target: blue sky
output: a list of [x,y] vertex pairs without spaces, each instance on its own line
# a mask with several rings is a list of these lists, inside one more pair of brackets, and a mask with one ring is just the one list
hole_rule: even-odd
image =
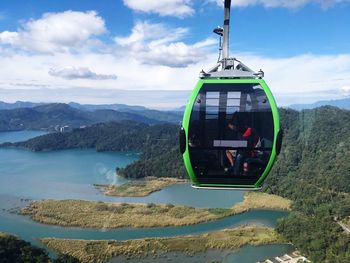
[[[220,0],[109,0],[97,1],[93,0],[75,1],[10,0],[0,2],[0,100],[7,101],[23,100],[68,102],[73,100],[85,103],[132,103],[155,107],[178,106],[185,103],[187,95],[197,80],[199,71],[215,64],[217,56],[217,39],[211,29],[222,25],[223,8]],[[261,68],[266,72],[266,78],[280,105],[317,101],[321,99],[335,99],[350,95],[350,0],[294,0],[233,0],[230,44],[231,54],[257,70]],[[158,101],[152,97],[152,101],[135,100],[108,96],[97,96],[104,93],[118,94],[118,90],[128,91],[149,90],[150,94],[158,90],[169,90],[169,102],[162,95],[162,101]],[[172,90],[184,90],[184,101],[171,99]],[[81,89],[81,96],[71,96]]]

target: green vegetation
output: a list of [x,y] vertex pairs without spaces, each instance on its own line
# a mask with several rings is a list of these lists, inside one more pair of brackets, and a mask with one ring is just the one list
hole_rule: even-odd
[[127,196],[140,197],[147,196],[156,191],[158,191],[165,187],[175,184],[184,183],[189,182],[185,179],[169,178],[165,178],[148,177],[138,180],[133,180],[119,186],[113,185],[104,185],[94,184],[95,187],[102,190],[105,195],[114,196]]
[[6,233],[0,232],[0,262],[3,263],[25,262],[28,263],[51,263],[49,262],[58,263],[79,263],[79,260],[71,256],[67,255],[59,255],[57,259],[52,260],[49,258],[48,253],[44,250],[40,248],[32,246],[31,244],[25,241],[21,240],[14,236]]
[[142,148],[140,149],[141,153],[139,160],[123,168],[118,170],[118,174],[127,178],[137,179],[150,176],[161,177],[165,177],[188,178],[183,164],[183,160],[179,150],[178,141],[179,126],[167,124],[160,126],[156,125],[149,128],[148,133],[139,132],[139,135],[146,134]]
[[197,208],[186,206],[181,206],[170,204],[163,205],[159,204],[139,204],[111,203],[77,200],[50,200],[34,201],[27,207],[21,210],[22,215],[28,215],[34,220],[41,223],[64,226],[75,226],[87,228],[109,228],[132,227],[155,227],[176,226],[189,225],[218,219],[253,209],[281,209],[288,210],[290,201],[277,196],[261,193],[246,192],[244,201],[231,208]]
[[241,227],[192,236],[185,236],[170,238],[157,238],[122,241],[98,241],[72,240],[48,238],[40,240],[50,248],[55,250],[61,253],[76,257],[82,262],[91,263],[98,263],[105,262],[110,258],[116,256],[125,256],[128,258],[141,258],[150,255],[156,255],[156,253],[164,253],[178,251],[182,251],[191,254],[206,251],[210,249],[216,249],[220,250],[229,249],[236,249],[248,244],[255,245],[285,243],[286,241],[278,235],[273,229],[258,227]]
[[5,144],[5,146],[23,147],[28,148],[33,151],[41,151],[80,148],[96,148],[97,151],[120,151],[139,150],[142,145],[143,138],[138,138],[134,136],[141,130],[146,132],[146,129],[150,127],[145,124],[129,122],[122,122],[120,123],[105,123],[93,125],[93,126],[81,129],[76,129],[71,132],[63,133],[52,133],[34,138],[27,141],[9,144]]
[[0,256],[1,262],[7,263],[18,262],[27,262],[44,263],[48,263],[49,259],[47,252],[42,249],[35,247],[31,246],[30,243],[20,240],[14,236],[2,233],[0,236]]
[[282,152],[265,185],[265,191],[286,197],[293,200],[292,211],[288,217],[280,221],[277,227],[277,231],[294,244],[313,262],[350,262],[350,235],[345,234],[335,220],[342,220],[350,215],[350,130],[350,112],[331,107],[323,107],[316,109],[299,112],[291,110],[281,110],[281,119],[285,131],[285,135]]

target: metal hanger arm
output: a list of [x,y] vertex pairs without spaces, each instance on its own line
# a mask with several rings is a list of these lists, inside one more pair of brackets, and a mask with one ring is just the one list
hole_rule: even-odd
[[235,58],[229,57],[229,40],[230,22],[231,0],[224,0],[224,23],[223,28],[219,27],[214,29],[213,32],[219,35],[223,39],[222,46],[220,41],[220,46],[219,50],[221,54],[221,61],[219,55],[219,60],[217,65],[206,71],[202,70],[200,74],[200,78],[237,78],[260,78],[264,77],[264,73],[262,70],[255,72],[248,67],[240,61]]

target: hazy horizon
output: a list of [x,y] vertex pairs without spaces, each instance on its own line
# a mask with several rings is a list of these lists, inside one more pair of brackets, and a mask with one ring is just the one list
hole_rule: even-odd
[[[155,109],[173,109],[185,106],[192,90],[128,90],[106,89],[82,88],[48,89],[4,89],[0,88],[0,101],[8,103],[13,103],[17,101],[22,101],[38,103],[65,103],[74,102],[82,104],[92,104],[96,105],[107,104],[121,104],[143,106]],[[300,92],[280,94],[275,94],[275,98],[277,102],[278,106],[285,107],[296,104],[310,104],[325,100],[335,100],[348,98],[348,96],[330,96],[329,94],[334,94],[335,90],[330,90],[322,96],[315,97],[313,92],[309,93]]]

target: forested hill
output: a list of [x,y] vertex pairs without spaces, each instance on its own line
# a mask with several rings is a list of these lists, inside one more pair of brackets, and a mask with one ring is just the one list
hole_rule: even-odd
[[345,234],[337,222],[350,216],[350,111],[327,106],[300,112],[289,110],[280,110],[282,124],[285,130],[285,135],[283,143],[283,149],[275,165],[264,186],[265,190],[288,198],[293,199],[293,210],[287,218],[282,220],[278,225],[277,230],[306,254],[314,262],[350,262],[350,234]]
[[283,149],[277,161],[272,173],[269,177],[268,183],[270,191],[277,191],[288,195],[293,196],[293,190],[290,186],[290,182],[294,182],[305,188],[309,183],[318,189],[326,189],[338,192],[350,192],[350,111],[346,110],[341,110],[334,107],[327,106],[311,110],[306,110],[299,112],[292,110],[280,110],[280,115],[285,134],[283,142]]
[[143,123],[126,121],[114,122],[96,124],[83,128],[79,128],[75,129],[71,132],[60,133],[62,132],[51,133],[33,138],[23,142],[7,143],[2,145],[27,148],[33,151],[44,151],[80,148],[94,148],[98,151],[127,151],[131,150],[135,151],[139,151],[143,149],[143,144],[149,140],[153,140],[153,137],[162,138],[162,133],[169,137],[171,133],[168,128],[176,130],[177,125],[168,124],[151,126]]
[[137,111],[134,110],[129,112],[125,109],[122,111],[118,111],[111,109],[82,110],[80,109],[74,108],[67,104],[57,103],[47,104],[29,108],[20,108],[5,110],[0,110],[0,131],[19,130],[31,129],[35,130],[42,129],[53,129],[57,126],[60,127],[68,125],[72,128],[75,128],[84,125],[89,125],[102,122],[108,122],[113,121],[118,122],[126,120],[154,124],[164,122],[169,122],[178,123],[181,118],[180,114],[146,109]]

